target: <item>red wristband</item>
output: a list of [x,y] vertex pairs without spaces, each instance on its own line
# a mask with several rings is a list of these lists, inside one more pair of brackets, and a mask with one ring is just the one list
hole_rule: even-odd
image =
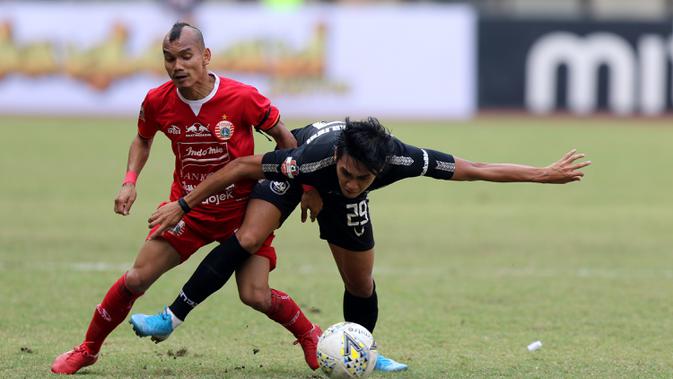
[[130,171],[127,171],[124,179],[122,185],[129,184],[129,183],[135,185],[137,181],[137,178],[138,176],[136,172],[132,171],[128,170]]
[[306,184],[302,184],[303,192],[305,193],[310,191],[315,190],[315,187]]

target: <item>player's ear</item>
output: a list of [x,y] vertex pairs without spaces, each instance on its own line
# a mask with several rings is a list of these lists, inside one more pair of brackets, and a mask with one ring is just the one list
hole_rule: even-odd
[[204,67],[208,65],[210,61],[211,57],[211,52],[209,48],[205,48],[203,52],[203,61]]

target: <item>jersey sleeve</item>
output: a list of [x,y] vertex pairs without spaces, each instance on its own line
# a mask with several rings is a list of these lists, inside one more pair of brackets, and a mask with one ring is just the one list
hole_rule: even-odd
[[280,112],[275,106],[271,104],[270,100],[261,94],[254,87],[250,87],[247,112],[248,121],[255,129],[263,131],[269,130],[277,124],[280,118]]
[[270,180],[280,181],[284,181],[288,179],[295,179],[300,176],[300,168],[301,161],[298,147],[297,148],[289,149],[274,150],[263,155],[262,162],[262,170],[266,178]]
[[396,139],[394,141],[395,147],[394,152],[389,161],[389,171],[386,175],[390,183],[406,178],[421,176],[426,176],[438,179],[448,180],[451,179],[455,170],[455,161],[452,155],[434,150],[421,148],[406,144]]
[[277,181],[294,180],[302,184],[316,185],[324,178],[326,174],[336,162],[334,155],[334,149],[332,145],[314,145],[306,144],[296,148],[277,150],[267,153],[263,156],[262,163],[262,170],[266,178]]
[[152,139],[160,127],[154,116],[151,106],[149,99],[148,101],[149,93],[145,98],[141,106],[138,118],[138,135],[145,139]]

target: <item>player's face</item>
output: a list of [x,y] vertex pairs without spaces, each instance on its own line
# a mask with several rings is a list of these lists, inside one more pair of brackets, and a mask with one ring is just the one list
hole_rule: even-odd
[[166,37],[163,44],[164,62],[166,71],[178,89],[185,89],[193,87],[196,83],[203,80],[208,77],[207,68],[210,57],[210,50],[202,48],[192,34],[191,30],[185,28],[182,32],[181,37],[171,43]]
[[347,154],[343,154],[336,164],[337,175],[341,191],[344,196],[348,198],[355,198],[364,192],[372,183],[376,177],[374,174],[356,160],[352,158]]

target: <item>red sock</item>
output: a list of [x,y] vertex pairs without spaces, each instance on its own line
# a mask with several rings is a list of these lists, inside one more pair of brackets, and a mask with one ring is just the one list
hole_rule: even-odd
[[297,338],[305,334],[311,330],[313,326],[311,322],[306,317],[294,300],[287,294],[271,288],[271,306],[267,314],[269,318],[279,323],[292,333]]
[[125,286],[126,272],[110,287],[101,304],[97,305],[85,336],[84,344],[90,354],[97,354],[106,337],[126,318],[134,302],[143,293],[137,294],[131,293]]

